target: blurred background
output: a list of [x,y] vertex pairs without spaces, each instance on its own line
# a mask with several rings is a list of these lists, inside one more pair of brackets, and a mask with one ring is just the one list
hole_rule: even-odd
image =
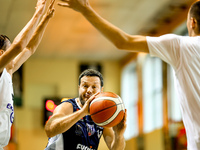
[[[89,68],[93,68],[102,72],[105,84],[104,91],[109,91],[114,92],[121,96],[124,102],[128,112],[127,127],[125,134],[126,144],[126,150],[185,150],[187,144],[178,101],[173,79],[174,74],[172,68],[158,58],[154,58],[144,53],[129,53],[125,51],[121,51],[116,48],[104,37],[80,14],[70,9],[61,7],[55,4],[55,15],[50,21],[45,33],[43,39],[36,52],[13,76],[13,80],[15,95],[15,118],[12,130],[11,142],[4,150],[40,150],[44,149],[47,143],[48,139],[44,131],[44,124],[50,115],[52,106],[59,104],[62,98],[77,97],[78,93],[78,77],[82,70]],[[188,9],[195,0],[103,0],[97,1],[91,0],[90,2],[93,8],[104,18],[129,34],[137,34],[157,36],[167,33],[174,33],[180,35],[187,35],[186,21]],[[30,19],[35,11],[36,0],[0,0],[0,33],[8,36],[12,41]],[[107,150],[104,142],[102,139],[98,150]],[[54,100],[47,104],[48,100]]]

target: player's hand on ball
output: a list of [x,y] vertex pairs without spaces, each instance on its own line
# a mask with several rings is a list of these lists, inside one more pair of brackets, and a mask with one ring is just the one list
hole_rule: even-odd
[[94,122],[98,125],[104,127],[112,127],[120,123],[123,118],[125,114],[125,109],[122,98],[116,94],[112,92],[101,92],[100,94],[96,96],[96,97],[90,104],[89,108],[91,117]]
[[84,10],[88,5],[89,7],[89,3],[88,0],[59,0],[63,2],[58,2],[58,5],[61,6],[71,8],[75,10],[76,11],[80,12]]
[[99,93],[99,92],[95,94],[90,97],[85,103],[83,107],[83,109],[86,115],[87,115],[91,114],[89,112],[89,106],[91,101],[95,99],[95,98]]
[[126,125],[127,115],[127,111],[125,108],[125,113],[124,117],[120,123],[113,127],[114,132],[118,135],[123,135],[125,131],[127,124]]

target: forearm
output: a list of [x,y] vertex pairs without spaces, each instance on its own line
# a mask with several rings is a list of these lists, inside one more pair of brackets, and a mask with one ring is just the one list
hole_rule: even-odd
[[39,13],[35,13],[33,17],[31,19],[23,29],[17,36],[14,40],[13,42],[6,52],[5,52],[3,57],[1,57],[0,62],[1,62],[0,65],[1,63],[0,69],[1,67],[0,71],[3,68],[12,60],[21,52],[23,51],[23,50],[26,46],[28,42],[29,41],[33,31],[37,25],[38,20],[39,22],[40,17],[40,13],[38,12]]
[[119,49],[125,50],[129,50],[133,52],[143,52],[147,53],[149,52],[146,39],[146,36],[138,35],[131,35],[126,33],[117,27],[110,23],[106,20],[104,19],[93,10],[90,5],[87,5],[81,8],[80,11],[87,20],[100,32],[109,40]]
[[45,30],[51,17],[53,16],[54,12],[54,10],[53,5],[55,1],[51,1],[51,2],[48,9],[47,10],[39,24],[32,35],[32,36],[27,46],[23,50],[17,57],[15,57],[14,61],[14,65],[13,72],[15,72],[36,50],[38,46],[41,41]]
[[125,50],[129,50],[133,52],[144,52],[148,53],[149,52],[146,39],[146,36],[132,35],[126,33],[117,27],[110,23],[104,19],[93,10],[90,5],[88,1],[89,0],[66,0],[68,1],[60,0],[64,2],[62,3],[58,3],[60,6],[67,7],[71,8],[81,13],[95,28],[99,31],[109,40],[119,49]]
[[18,50],[21,51],[25,48],[29,41],[35,29],[36,28],[39,21],[42,15],[43,11],[40,7],[39,11],[37,8],[32,18],[31,19],[26,25],[15,38],[13,42],[13,45],[17,45],[18,46]]
[[35,52],[42,38],[47,25],[50,18],[46,16],[44,16],[40,23],[33,34],[33,37],[32,35],[31,39],[26,47],[26,48],[23,49],[23,53],[22,51],[14,60],[15,64],[13,69],[13,73],[14,72],[19,69],[20,66]]
[[99,31],[108,39],[117,47],[119,48],[124,45],[125,42],[127,42],[128,38],[127,34],[121,30],[104,19],[100,16],[89,6],[88,6],[83,10],[81,12],[86,19]]
[[49,17],[49,16],[45,14],[40,22],[38,26],[33,34],[33,35],[30,40],[30,41],[27,46],[26,48],[30,50],[31,54],[33,54],[36,50],[38,46],[41,41],[44,34],[46,28],[51,17]]
[[45,130],[48,137],[52,137],[58,135],[56,134],[60,134],[63,133],[69,129],[79,120],[85,116],[83,112],[81,111],[83,110],[78,110],[80,111],[76,111],[76,112],[66,116],[60,117],[58,117],[54,116],[54,118],[50,118],[46,125],[45,126]]
[[115,135],[115,138],[113,142],[111,148],[112,146],[111,150],[124,150],[125,148],[125,144],[126,146],[125,141],[125,140],[123,136],[119,136]]

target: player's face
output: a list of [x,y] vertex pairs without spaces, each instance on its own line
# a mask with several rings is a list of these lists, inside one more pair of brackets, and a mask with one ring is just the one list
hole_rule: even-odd
[[96,93],[101,91],[102,87],[101,89],[101,85],[100,78],[95,76],[84,76],[81,78],[81,82],[79,86],[79,98],[82,105],[84,105],[84,104],[90,97]]

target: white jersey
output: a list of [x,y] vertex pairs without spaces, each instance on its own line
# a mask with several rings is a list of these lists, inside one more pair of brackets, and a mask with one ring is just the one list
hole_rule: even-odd
[[188,150],[200,150],[200,36],[193,37],[185,36],[180,36],[172,34],[169,34],[158,37],[147,37],[147,41],[149,49],[150,55],[158,57],[169,64],[174,68],[176,77],[177,89],[178,94],[179,98],[183,121],[185,126],[188,146]]
[[12,79],[9,73],[4,69],[0,77],[0,150],[5,146],[7,145],[10,139],[10,135],[11,127],[14,117],[13,99],[13,90]]

